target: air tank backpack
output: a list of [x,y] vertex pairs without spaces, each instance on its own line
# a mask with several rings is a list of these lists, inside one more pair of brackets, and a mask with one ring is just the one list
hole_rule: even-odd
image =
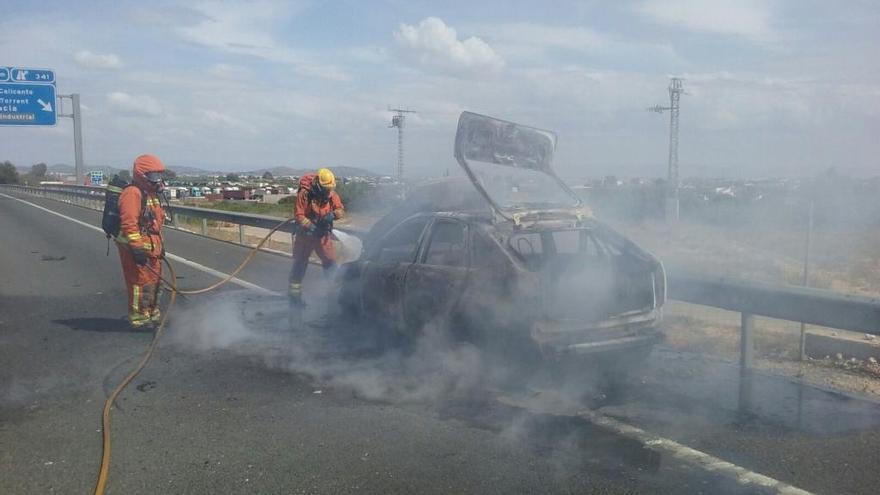
[[[115,238],[119,235],[121,222],[119,208],[119,198],[124,188],[129,187],[135,187],[133,184],[115,175],[111,180],[106,187],[105,198],[102,220],[102,228],[106,235],[108,242],[107,254],[109,255],[109,242],[111,238]],[[141,208],[142,213],[145,210],[147,195],[142,193]]]

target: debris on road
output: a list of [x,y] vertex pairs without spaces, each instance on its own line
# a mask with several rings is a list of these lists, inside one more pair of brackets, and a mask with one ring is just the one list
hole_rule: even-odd
[[152,389],[156,388],[156,382],[154,381],[145,381],[136,386],[136,389],[141,392],[145,392]]

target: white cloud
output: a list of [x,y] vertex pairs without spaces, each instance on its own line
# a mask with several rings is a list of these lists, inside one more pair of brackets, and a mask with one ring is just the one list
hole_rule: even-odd
[[644,107],[648,106],[653,90],[662,88],[663,80],[654,76],[643,74],[610,70],[601,70],[575,65],[569,65],[564,67],[542,68],[530,68],[520,71],[523,83],[528,85],[528,93],[537,101],[549,108],[554,108],[560,114],[589,112],[594,115],[616,115],[622,112],[642,112]]
[[351,80],[351,76],[348,71],[341,67],[334,65],[311,63],[300,63],[295,65],[294,69],[298,74],[333,81],[342,82]]
[[[667,67],[678,67],[684,63],[671,44],[666,43],[646,42],[623,38],[582,26],[571,26],[523,22],[513,23],[482,23],[470,27],[474,30],[485,34],[486,38],[492,43],[492,47],[514,66],[518,63],[539,66],[547,66],[547,56],[568,57],[587,55],[594,61],[613,61],[623,67],[633,62],[645,66],[644,60],[650,60],[658,66]],[[569,52],[571,53],[553,53],[554,51]],[[582,58],[570,60],[581,62]]]
[[355,60],[362,62],[376,64],[385,63],[388,59],[388,55],[387,50],[383,47],[369,45],[371,46],[362,46],[351,48],[348,52],[349,57]]
[[581,51],[598,48],[608,43],[608,39],[606,35],[584,27],[572,27],[548,25],[522,22],[524,23],[509,23],[490,25],[485,26],[487,37],[505,44],[521,45],[545,48],[560,48],[575,51]]
[[113,107],[126,113],[150,116],[158,116],[162,114],[162,108],[156,100],[149,96],[144,95],[134,96],[124,92],[112,92],[107,95],[107,101]]
[[197,22],[177,28],[177,32],[187,41],[225,52],[250,56],[273,62],[291,65],[298,74],[336,81],[345,81],[350,79],[350,75],[343,69],[334,65],[320,62],[318,56],[312,53],[294,48],[278,41],[278,33],[282,32],[285,23],[296,16],[303,7],[301,3],[276,0],[259,0],[243,3],[212,1],[197,2],[193,7],[201,17]]
[[117,55],[111,53],[107,54],[99,54],[93,53],[87,50],[81,50],[74,55],[74,60],[81,66],[88,69],[113,69],[121,67],[122,63]]
[[212,66],[208,71],[213,77],[225,80],[242,80],[251,78],[253,74],[251,70],[243,66],[233,65],[223,63],[219,63]]
[[843,84],[839,82],[812,78],[789,78],[768,76],[764,74],[744,73],[712,72],[704,73],[684,74],[691,107],[701,114],[700,119],[706,127],[714,129],[741,128],[759,125],[774,124],[788,129],[819,128],[827,127],[836,116],[845,114],[856,118],[860,115],[870,116],[880,100],[880,84]]
[[680,27],[696,31],[738,36],[759,42],[772,41],[776,36],[771,26],[771,10],[768,1],[764,0],[647,0],[635,6],[637,12],[657,22],[675,27]]
[[206,122],[211,125],[218,127],[247,132],[255,135],[258,131],[256,127],[251,124],[232,116],[213,110],[204,110],[202,114]]
[[415,26],[401,23],[399,30],[394,33],[395,40],[404,58],[415,62],[423,67],[452,72],[496,72],[504,68],[505,62],[488,43],[476,37],[459,40],[455,29],[445,24],[443,20],[435,17],[428,17]]
[[281,19],[288,19],[291,15],[284,2],[270,1],[261,1],[242,3],[232,3],[213,1],[203,1],[194,5],[194,9],[202,14],[202,18],[192,25],[182,27],[178,30],[188,40],[198,44],[218,48],[232,52],[250,54],[267,58],[277,46],[271,34],[270,26],[274,25]]

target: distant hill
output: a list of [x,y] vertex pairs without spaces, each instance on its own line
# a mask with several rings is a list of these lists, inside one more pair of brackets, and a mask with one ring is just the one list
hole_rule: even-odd
[[[76,168],[72,165],[64,164],[55,164],[47,166],[47,173],[66,174],[74,174]],[[103,171],[105,175],[112,175],[118,173],[121,169],[109,166],[90,166],[86,166],[86,172],[98,170]],[[29,173],[31,170],[31,165],[19,166],[16,167],[20,173]]]
[[[167,167],[180,175],[190,175],[199,176],[204,175],[208,176],[217,175],[225,175],[227,172],[211,171],[196,167],[184,166],[172,166]],[[52,173],[73,174],[75,170],[74,165],[62,164],[54,164],[47,167],[47,172]],[[120,172],[123,168],[108,166],[85,165],[86,171],[100,170],[107,174],[111,175]],[[16,166],[20,173],[26,173],[30,171],[30,166]],[[130,171],[130,167],[125,167],[125,169]]]
[[[307,173],[313,173],[316,169],[300,169],[287,166],[279,166],[268,168],[262,168],[239,173],[239,175],[250,175],[261,176],[268,171],[274,176],[301,176]],[[343,177],[357,176],[366,177],[375,177],[379,175],[372,171],[363,168],[346,166],[339,166],[337,167],[330,167],[334,174]]]
[[212,176],[226,174],[222,172],[208,170],[197,167],[178,165],[166,165],[168,169],[172,170],[179,175],[186,176]]
[[[74,165],[60,164],[55,164],[47,167],[47,172],[62,173],[74,173],[75,169]],[[29,166],[27,167],[23,166],[20,168],[30,170]]]
[[[248,175],[261,176],[267,171],[276,177],[287,176],[299,176],[316,171],[312,169],[304,169],[285,166],[269,167],[240,172],[231,172],[240,175]],[[179,165],[172,165],[167,167],[181,176],[219,176],[231,173],[214,170],[207,170],[199,167]],[[365,168],[345,166],[330,167],[336,175],[343,177],[359,176],[364,177],[376,177],[380,175]],[[75,169],[74,165],[62,164],[54,164],[47,167],[48,173],[74,174]],[[122,169],[109,166],[95,166],[87,165],[85,171],[100,170],[109,176],[117,173]],[[16,166],[20,173],[26,173],[30,171],[30,166]]]

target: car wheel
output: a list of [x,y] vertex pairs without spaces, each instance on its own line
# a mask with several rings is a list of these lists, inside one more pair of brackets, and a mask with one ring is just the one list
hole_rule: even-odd
[[645,363],[653,349],[653,345],[646,345],[644,346],[616,351],[599,356],[597,361],[598,369],[602,379],[602,387],[610,391],[627,385],[633,377],[639,373],[643,368]]

